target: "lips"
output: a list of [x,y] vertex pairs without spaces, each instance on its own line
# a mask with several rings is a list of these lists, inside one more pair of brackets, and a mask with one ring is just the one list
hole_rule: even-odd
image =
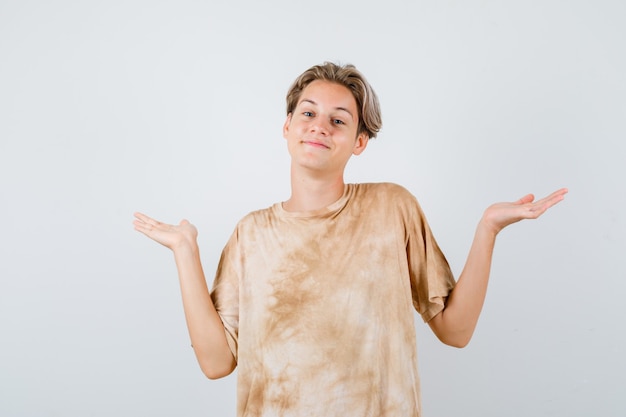
[[325,149],[329,149],[331,148],[324,143],[320,141],[312,140],[303,140],[302,143],[303,143],[310,146]]

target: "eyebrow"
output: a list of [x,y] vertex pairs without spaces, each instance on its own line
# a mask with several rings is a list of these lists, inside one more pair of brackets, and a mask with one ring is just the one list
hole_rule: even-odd
[[[333,109],[343,111],[349,114],[352,119],[354,119],[354,117],[353,115],[347,108],[343,107],[336,107]],[[306,102],[310,103],[314,105],[318,105],[317,104],[314,100],[308,99],[304,98],[306,99],[302,99],[299,104]]]

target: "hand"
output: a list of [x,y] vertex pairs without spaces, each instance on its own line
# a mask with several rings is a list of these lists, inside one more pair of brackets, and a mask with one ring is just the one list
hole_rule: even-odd
[[179,225],[170,225],[159,222],[141,213],[134,213],[135,219],[133,222],[134,228],[148,237],[172,250],[175,250],[187,244],[196,245],[197,231],[196,227],[186,220],[182,220]]
[[563,200],[565,195],[569,191],[565,188],[554,192],[545,198],[534,201],[534,194],[528,194],[515,202],[509,203],[496,203],[487,208],[481,221],[496,234],[509,225],[524,219],[535,219],[539,217],[551,207]]

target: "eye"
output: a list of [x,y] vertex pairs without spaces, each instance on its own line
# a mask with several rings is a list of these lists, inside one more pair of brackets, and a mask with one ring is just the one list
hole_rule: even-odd
[[302,114],[306,117],[313,117],[313,112],[309,111],[304,111]]
[[333,124],[341,125],[345,124],[344,121],[343,121],[339,119],[333,119]]

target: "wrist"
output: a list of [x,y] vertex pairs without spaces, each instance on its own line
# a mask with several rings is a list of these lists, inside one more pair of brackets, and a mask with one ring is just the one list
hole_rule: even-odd
[[196,240],[192,239],[183,238],[178,242],[171,248],[175,256],[180,256],[197,255],[199,252],[199,248]]
[[497,235],[501,229],[496,227],[483,217],[479,222],[477,226],[477,234],[479,234],[495,239]]

